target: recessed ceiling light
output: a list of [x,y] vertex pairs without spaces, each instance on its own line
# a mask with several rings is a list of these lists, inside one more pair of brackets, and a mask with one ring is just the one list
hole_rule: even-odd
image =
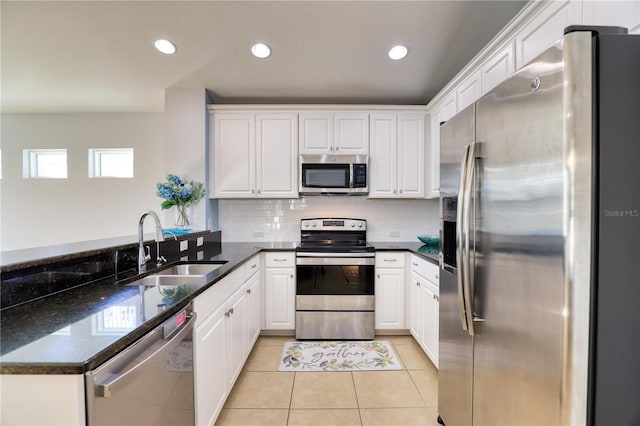
[[263,43],[257,43],[253,45],[252,44],[251,50],[252,54],[256,57],[262,59],[269,57],[271,53],[271,50],[269,46]]
[[164,39],[159,39],[154,41],[154,45],[156,49],[162,53],[169,55],[174,54],[176,51],[176,47],[174,43],[168,40]]
[[408,48],[406,46],[402,45],[396,45],[389,50],[388,55],[390,59],[394,60],[398,60],[402,59],[406,56],[408,52]]

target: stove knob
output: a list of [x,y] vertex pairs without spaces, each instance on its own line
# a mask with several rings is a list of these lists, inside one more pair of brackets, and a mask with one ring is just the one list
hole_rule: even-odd
[[312,227],[316,228],[317,226],[318,225],[314,222],[313,224],[312,222]]
[[303,227],[308,228],[309,227],[309,223],[305,223],[304,222]]
[[351,224],[351,228],[355,228],[356,225],[353,221]]
[[358,226],[360,228],[364,227],[363,226],[363,223],[359,223]]

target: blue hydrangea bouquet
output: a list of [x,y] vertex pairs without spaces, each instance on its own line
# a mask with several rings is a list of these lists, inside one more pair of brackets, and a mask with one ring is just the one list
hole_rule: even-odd
[[205,188],[201,182],[187,181],[176,175],[172,174],[166,176],[167,182],[156,183],[157,190],[156,195],[166,200],[161,203],[161,208],[164,210],[176,206],[176,227],[184,227],[190,226],[190,219],[186,208],[196,203],[205,196]]

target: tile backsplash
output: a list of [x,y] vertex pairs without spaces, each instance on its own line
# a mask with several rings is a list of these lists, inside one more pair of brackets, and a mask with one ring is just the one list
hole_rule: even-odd
[[300,241],[300,220],[304,218],[326,217],[366,218],[368,227],[367,237],[369,241],[417,241],[416,236],[422,234],[438,235],[439,219],[438,200],[388,200],[351,196],[319,196],[294,199],[219,200],[218,210],[220,227],[223,242],[282,241]]

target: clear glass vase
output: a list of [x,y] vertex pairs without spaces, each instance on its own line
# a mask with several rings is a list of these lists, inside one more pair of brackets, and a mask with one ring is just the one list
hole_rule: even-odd
[[176,205],[175,226],[177,228],[186,228],[190,227],[190,207],[183,205]]

